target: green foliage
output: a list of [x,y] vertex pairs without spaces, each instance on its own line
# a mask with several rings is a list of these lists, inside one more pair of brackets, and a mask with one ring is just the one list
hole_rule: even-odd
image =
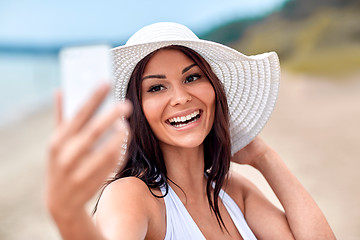
[[[360,10],[360,4],[352,0],[329,0],[329,2],[323,1],[318,2],[314,5],[306,5],[312,2],[309,0],[304,0],[300,1],[290,1],[281,12],[274,13],[263,19],[252,19],[248,21],[235,21],[217,29],[207,36],[207,39],[227,44],[248,55],[252,55],[264,52],[275,51],[278,53],[283,67],[296,72],[305,72],[322,75],[341,75],[351,73],[356,71],[360,71],[360,26],[359,22]],[[233,40],[236,36],[237,40]]]
[[199,36],[202,39],[209,40],[221,43],[227,45],[237,41],[241,38],[243,33],[246,29],[254,24],[259,21],[259,18],[253,18],[249,19],[244,19],[232,21],[220,26],[215,28],[204,34]]
[[340,46],[336,48],[317,51],[305,58],[294,58],[288,61],[285,61],[283,65],[285,68],[290,70],[294,72],[305,72],[320,75],[339,77],[343,75],[349,74],[353,72],[358,72],[360,69],[360,46],[348,45]]

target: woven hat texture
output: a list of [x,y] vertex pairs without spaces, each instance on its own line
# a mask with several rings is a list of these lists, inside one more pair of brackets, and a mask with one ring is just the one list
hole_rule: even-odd
[[191,30],[181,24],[165,22],[161,22],[144,27],[134,34],[127,42],[124,46],[120,46],[112,49],[114,60],[115,82],[115,94],[116,100],[121,101],[125,99],[126,92],[130,77],[135,67],[139,61],[152,52],[163,47],[174,45],[181,45],[192,49],[202,56],[209,64],[214,72],[222,83],[225,90],[229,108],[230,120],[231,148],[232,155],[252,141],[260,132],[268,120],[274,108],[278,93],[280,77],[280,64],[276,53],[272,52],[251,56],[247,56],[233,49],[221,44],[209,41],[199,39]]

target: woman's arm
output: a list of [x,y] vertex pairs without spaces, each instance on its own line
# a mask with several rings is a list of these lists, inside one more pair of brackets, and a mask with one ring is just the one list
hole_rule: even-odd
[[[285,217],[276,212],[275,208],[267,201],[264,198],[255,187],[248,187],[245,202],[245,210],[246,216],[250,221],[259,222],[270,225],[276,223],[282,226],[283,231],[287,231],[282,219],[285,219],[292,234],[295,239],[336,239],[322,212],[306,190],[290,171],[276,152],[272,149],[261,139],[257,137],[247,146],[234,155],[232,161],[242,164],[249,164],[261,172],[271,187],[281,203],[285,211]],[[265,234],[271,237],[272,231]],[[267,227],[263,225],[263,230]]]
[[[85,210],[85,203],[94,196],[119,161],[121,145],[127,138],[128,125],[123,121],[118,122],[120,118],[129,116],[131,109],[130,103],[120,104],[110,111],[94,118],[92,116],[109,91],[109,85],[104,85],[94,93],[94,94],[79,112],[73,120],[67,122],[62,120],[61,103],[61,94],[57,95],[56,103],[57,123],[56,128],[49,144],[49,150],[47,176],[45,196],[47,207],[59,229],[63,239],[74,239],[78,240],[85,239],[103,239],[103,237],[98,229],[94,225],[90,216]],[[98,141],[104,133],[107,133],[109,129],[114,129],[105,141],[98,145]]]

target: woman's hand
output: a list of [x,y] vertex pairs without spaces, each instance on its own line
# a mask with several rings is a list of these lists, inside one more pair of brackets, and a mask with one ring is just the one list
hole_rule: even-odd
[[[47,183],[45,197],[46,203],[49,210],[61,231],[61,222],[69,222],[84,215],[85,204],[99,189],[111,172],[116,167],[123,152],[128,136],[129,129],[126,120],[120,120],[124,117],[127,118],[130,114],[132,110],[130,102],[120,103],[110,111],[95,117],[92,117],[94,113],[106,96],[109,91],[109,85],[104,85],[99,88],[71,121],[65,122],[62,118],[62,108],[61,93],[57,94],[56,101],[57,125],[49,143],[48,158]],[[100,139],[106,134],[106,138]]]
[[258,136],[253,140],[246,146],[234,154],[232,158],[231,157],[231,161],[240,164],[245,164],[250,165],[256,168],[265,156],[267,156],[271,154],[276,154],[276,152],[268,145]]

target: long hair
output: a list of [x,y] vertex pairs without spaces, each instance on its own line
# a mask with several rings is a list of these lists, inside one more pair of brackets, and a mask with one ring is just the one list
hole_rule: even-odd
[[[142,107],[141,85],[143,73],[146,65],[150,59],[158,50],[144,57],[136,66],[130,78],[126,97],[133,103],[133,112],[129,119],[129,123],[132,136],[128,149],[128,161],[125,167],[106,183],[105,186],[120,178],[131,176],[137,177],[146,183],[151,193],[156,197],[162,197],[166,196],[168,189],[167,181],[172,181],[168,178],[164,158],[157,139],[151,129],[145,117]],[[229,129],[229,115],[227,101],[225,93],[221,83],[207,62],[197,53],[193,50],[183,46],[173,45],[161,49],[170,49],[179,50],[195,62],[204,73],[209,80],[215,91],[215,113],[214,122],[212,128],[204,141],[204,172],[207,177],[207,184],[206,188],[207,196],[210,207],[215,214],[220,227],[224,226],[226,228],[219,211],[218,200],[219,192],[223,185],[230,166],[231,148]],[[151,189],[162,187],[163,185],[166,189],[166,194],[163,196],[158,196],[153,193]],[[96,204],[94,211],[96,211]]]

